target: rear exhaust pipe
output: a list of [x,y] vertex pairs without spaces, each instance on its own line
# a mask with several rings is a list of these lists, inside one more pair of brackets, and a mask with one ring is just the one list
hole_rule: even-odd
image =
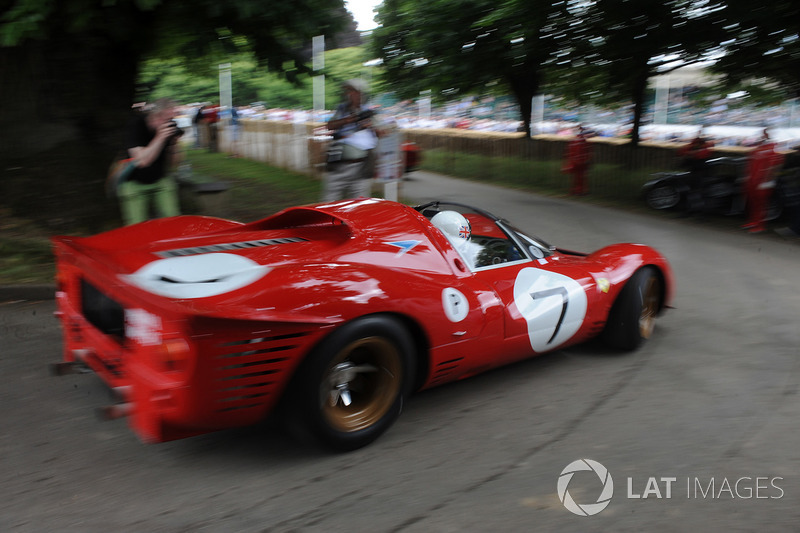
[[100,420],[107,421],[114,420],[125,417],[131,414],[133,409],[133,403],[121,403],[103,407],[97,409],[97,415]]
[[61,362],[50,365],[51,375],[60,376],[72,374],[84,374],[93,372],[88,364],[88,360],[95,354],[89,349],[81,348],[83,349],[73,349],[71,353],[74,359],[73,361],[69,361]]
[[124,386],[119,386],[111,388],[111,394],[113,399],[120,403],[127,403],[132,394],[133,387],[129,385]]
[[51,364],[50,369],[51,374],[55,376],[61,376],[73,374],[84,374],[92,372],[90,368],[81,362],[76,361],[74,362],[62,362]]

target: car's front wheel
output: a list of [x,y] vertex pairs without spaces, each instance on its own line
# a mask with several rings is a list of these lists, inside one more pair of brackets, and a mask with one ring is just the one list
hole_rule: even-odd
[[661,184],[654,187],[646,193],[645,199],[648,206],[654,209],[660,210],[674,208],[680,201],[680,194],[677,188],[672,185]]
[[653,267],[644,267],[635,272],[622,289],[612,307],[607,321],[603,336],[606,343],[612,348],[627,351],[636,349],[642,341],[649,338],[654,330],[656,317],[661,307],[661,302],[663,295],[661,279]]
[[406,329],[399,321],[387,316],[375,315],[346,324],[332,334],[312,352],[302,369],[296,398],[302,419],[310,433],[325,446],[338,451],[350,451],[371,443],[389,428],[400,414],[404,400],[410,392],[414,367],[414,345]]

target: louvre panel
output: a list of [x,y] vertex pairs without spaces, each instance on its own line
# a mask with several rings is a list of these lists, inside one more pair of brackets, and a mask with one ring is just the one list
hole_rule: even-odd
[[272,329],[264,329],[264,324],[246,322],[237,324],[227,323],[224,328],[218,323],[208,330],[215,331],[214,335],[198,336],[197,340],[203,363],[203,378],[210,403],[209,408],[219,413],[261,408],[273,397],[277,388],[286,379],[285,373],[292,369],[312,336],[312,332],[296,325],[279,325]]
[[438,363],[435,368],[431,382],[433,384],[449,380],[451,375],[457,372],[464,357],[460,357]]

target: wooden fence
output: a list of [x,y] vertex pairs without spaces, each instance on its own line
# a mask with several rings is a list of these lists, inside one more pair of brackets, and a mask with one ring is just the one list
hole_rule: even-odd
[[[322,124],[256,120],[241,120],[238,140],[234,142],[232,129],[228,123],[219,128],[219,149],[224,152],[237,153],[241,156],[310,175],[320,175],[327,141]],[[417,143],[424,153],[430,151],[444,152],[454,158],[461,154],[483,155],[492,158],[515,158],[534,161],[562,161],[569,138],[541,135],[527,141],[522,133],[498,133],[451,129],[442,130],[408,129],[403,131],[404,140]],[[626,139],[592,138],[593,165],[607,164],[629,169],[674,169],[678,160],[676,151],[682,145],[673,143],[642,143],[634,150]],[[750,149],[733,147],[721,147],[714,150],[716,156],[743,156]]]
[[[539,135],[528,141],[522,133],[497,133],[450,129],[446,130],[434,130],[414,129],[404,130],[408,140],[416,143],[424,150],[438,149],[453,153],[468,153],[496,157],[515,157],[532,160],[543,161],[562,160],[569,139],[561,136]],[[681,144],[673,143],[657,143],[643,142],[634,150],[627,139],[594,137],[591,141],[594,163],[604,163],[623,166],[627,168],[650,168],[654,167],[673,168],[677,157],[676,153]],[[719,147],[714,150],[714,156],[740,156],[746,154],[750,149],[735,147]]]

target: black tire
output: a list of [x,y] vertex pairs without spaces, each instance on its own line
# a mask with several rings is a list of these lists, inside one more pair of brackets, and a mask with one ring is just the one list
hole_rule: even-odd
[[334,451],[351,451],[369,444],[390,428],[400,414],[405,398],[410,394],[415,367],[414,346],[409,334],[399,321],[384,315],[374,315],[345,324],[326,339],[311,353],[301,369],[294,397],[301,421],[318,442]]
[[772,194],[770,198],[767,207],[766,220],[770,221],[774,221],[780,219],[783,214],[783,203],[777,194]]
[[634,273],[622,289],[612,307],[604,330],[603,337],[606,344],[612,348],[625,351],[632,351],[639,347],[642,341],[650,337],[655,325],[655,319],[661,307],[662,294],[661,279],[657,272],[651,267],[644,267]]
[[647,192],[645,199],[648,206],[658,210],[669,209],[677,206],[680,201],[680,194],[678,190],[675,186],[662,184],[661,185],[657,185]]

